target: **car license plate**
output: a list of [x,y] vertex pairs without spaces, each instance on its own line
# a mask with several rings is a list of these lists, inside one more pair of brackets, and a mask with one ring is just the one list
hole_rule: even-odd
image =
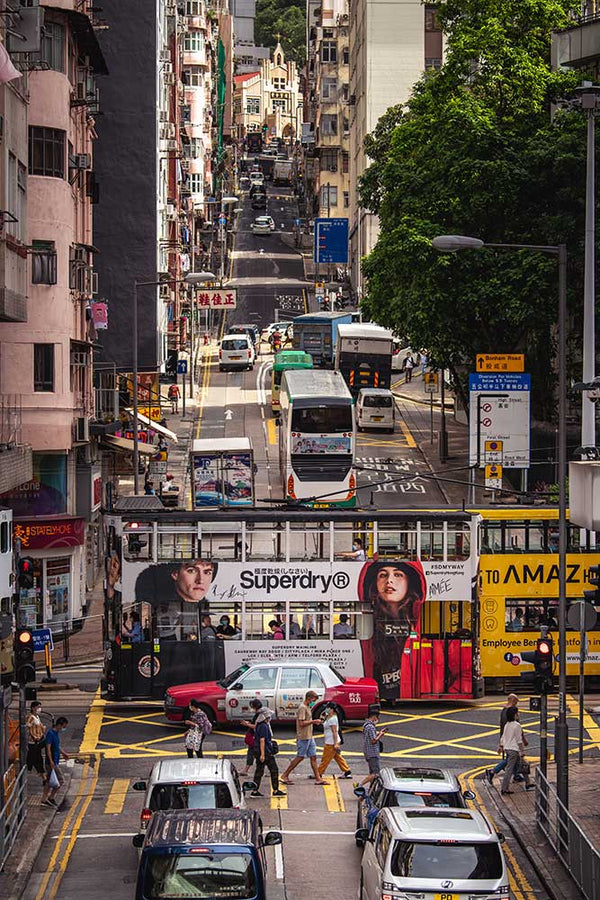
[[373,416],[371,417],[373,421],[382,421],[383,417],[384,416]]
[[434,900],[460,900],[459,894],[449,893],[438,893],[434,895]]
[[233,360],[239,360],[241,357],[238,355],[232,355],[231,358]]

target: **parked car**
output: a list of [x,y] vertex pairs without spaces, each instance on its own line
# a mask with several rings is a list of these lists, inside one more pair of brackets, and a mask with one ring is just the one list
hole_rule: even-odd
[[203,710],[212,722],[240,721],[251,716],[250,701],[259,694],[263,702],[275,711],[277,720],[292,721],[308,689],[314,690],[319,698],[315,706],[315,716],[319,716],[328,702],[335,702],[340,720],[359,720],[365,718],[370,706],[379,702],[378,683],[372,678],[345,677],[324,662],[304,660],[300,662],[286,662],[274,661],[242,666],[219,681],[191,683],[169,687],[165,696],[165,716],[170,721],[177,722],[182,720],[183,712],[191,699],[197,698]]
[[212,898],[216,900],[232,900],[236,898],[267,900],[265,847],[282,843],[282,834],[274,830],[263,834],[262,821],[257,810],[207,810],[200,813],[194,810],[180,810],[155,813],[145,836],[137,835],[134,839],[134,845],[142,849],[134,900],[154,900],[158,898]]
[[[392,807],[467,808],[467,800],[476,799],[472,791],[463,791],[455,775],[446,769],[398,766],[382,768],[381,772],[371,783],[369,788],[358,787],[353,791],[358,798],[357,823],[357,832],[364,828],[370,833],[376,818],[381,809]],[[357,837],[356,844],[363,847],[364,841]]]
[[219,368],[221,372],[227,369],[253,369],[255,360],[255,351],[253,343],[250,337],[246,334],[226,334],[222,339],[219,350]]
[[226,759],[199,759],[162,759],[155,763],[147,780],[136,781],[133,785],[133,790],[145,792],[144,804],[140,816],[139,834],[144,835],[154,812],[178,809],[237,809],[246,807],[244,791],[254,789],[254,783],[246,781],[242,786],[237,772],[231,761]]
[[245,175],[240,177],[240,190],[246,191],[250,190],[251,186],[251,181],[249,177]]
[[285,322],[274,322],[270,323],[262,330],[261,337],[262,341],[268,342],[273,332],[278,330],[282,336],[282,338],[287,338],[292,330],[293,326],[292,322]]
[[255,234],[272,234],[275,230],[275,224],[273,218],[270,216],[258,216],[251,224],[250,229]]
[[251,204],[251,208],[256,210],[261,209],[266,210],[267,206],[267,197],[265,193],[257,193],[252,197]]
[[260,171],[252,171],[250,174],[250,180],[252,185],[264,185],[265,180],[263,172],[259,170]]
[[505,837],[496,831],[481,813],[468,809],[419,809],[385,808],[378,816],[371,835],[364,830],[365,849],[362,858],[358,900],[380,900],[384,897],[396,898],[417,897],[421,900],[469,900],[474,897],[509,900],[509,880],[502,846]]
[[367,429],[384,429],[393,434],[395,423],[395,406],[393,394],[389,389],[373,388],[364,388],[359,391],[356,403],[356,417],[357,427],[359,431]]

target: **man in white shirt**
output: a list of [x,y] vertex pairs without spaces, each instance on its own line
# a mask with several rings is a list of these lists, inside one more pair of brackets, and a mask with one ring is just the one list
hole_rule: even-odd
[[[503,795],[514,793],[509,788],[512,776],[525,749],[522,728],[518,720],[518,711],[515,707],[507,708],[506,718],[507,720],[500,739],[500,750],[506,753],[506,766],[502,783],[501,791]],[[529,773],[523,772],[525,783],[525,790],[532,790],[534,786],[531,782]]]

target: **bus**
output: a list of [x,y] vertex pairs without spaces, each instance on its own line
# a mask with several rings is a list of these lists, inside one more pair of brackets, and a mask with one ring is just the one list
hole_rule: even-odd
[[274,415],[278,414],[281,410],[280,397],[280,391],[283,372],[287,370],[312,369],[313,365],[312,357],[309,354],[302,351],[282,351],[275,355],[272,369],[271,384],[271,410]]
[[279,452],[284,496],[286,500],[299,502],[316,509],[333,507],[348,508],[356,506],[356,478],[354,467],[356,426],[353,399],[340,373],[324,370],[287,370],[283,375],[280,392],[281,414],[279,420]]
[[354,323],[338,325],[335,353],[335,370],[341,372],[353,396],[357,395],[361,388],[390,388],[391,383],[392,361],[394,341],[392,332],[380,326],[370,323]]
[[[101,688],[104,699],[162,699],[167,688],[176,684],[218,680],[248,664],[266,660],[316,660],[330,664],[347,677],[374,677],[383,701],[424,699],[457,700],[481,696],[482,686],[478,652],[479,622],[475,598],[478,516],[465,511],[255,509],[151,510],[127,497],[127,506],[104,515],[106,562],[104,621],[104,663]],[[275,640],[273,622],[282,638]],[[358,540],[365,551],[355,553]]]
[[[487,691],[504,691],[518,687],[522,673],[533,671],[529,665],[522,668],[521,652],[535,649],[541,626],[546,625],[554,641],[554,656],[558,651],[558,509],[531,507],[480,509],[478,601],[481,619],[481,665]],[[568,523],[566,597],[567,606],[583,599],[584,591],[594,589],[589,580],[591,567],[600,565],[600,536]],[[588,650],[584,671],[591,685],[600,680],[600,614],[598,626],[587,634]],[[579,673],[580,632],[567,624],[567,674],[569,678]]]

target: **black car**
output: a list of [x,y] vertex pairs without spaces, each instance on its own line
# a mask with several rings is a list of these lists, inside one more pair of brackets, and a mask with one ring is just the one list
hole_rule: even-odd
[[259,209],[266,210],[267,206],[267,197],[265,193],[255,193],[252,198],[251,205],[252,209]]

